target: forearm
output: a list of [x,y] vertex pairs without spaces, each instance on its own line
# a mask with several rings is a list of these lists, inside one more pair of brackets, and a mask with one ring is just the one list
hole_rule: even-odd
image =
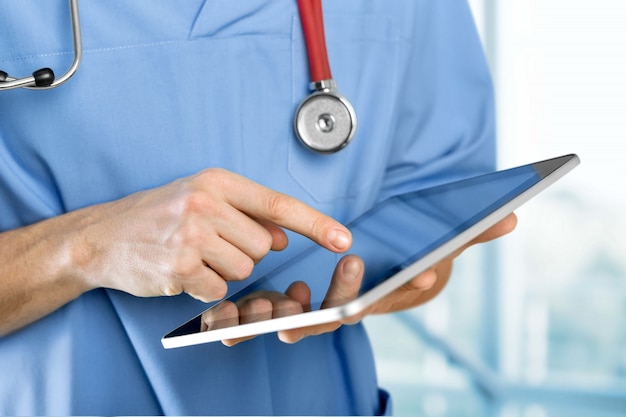
[[0,234],[0,337],[27,325],[47,315],[91,289],[73,270],[74,248],[73,232],[77,219],[77,214],[68,214],[29,226]]

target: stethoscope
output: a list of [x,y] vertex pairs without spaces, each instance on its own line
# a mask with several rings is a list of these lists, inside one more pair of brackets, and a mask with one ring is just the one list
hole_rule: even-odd
[[[313,92],[303,100],[295,112],[294,121],[295,132],[301,143],[310,149],[320,153],[334,153],[344,148],[354,137],[357,125],[355,110],[347,99],[338,92],[336,83],[331,74],[325,38],[323,16],[321,0],[297,0],[308,56],[311,79],[310,88]],[[38,69],[30,77],[14,78],[0,70],[0,91],[18,88],[38,89],[52,89],[64,83],[76,73],[82,58],[82,47],[81,28],[78,7],[78,0],[69,0],[74,50],[74,62],[63,76],[56,78],[53,71],[49,68]]]

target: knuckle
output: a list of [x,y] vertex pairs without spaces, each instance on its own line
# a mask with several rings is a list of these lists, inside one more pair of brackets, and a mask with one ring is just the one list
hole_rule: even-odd
[[232,181],[233,174],[225,169],[221,168],[212,167],[203,170],[198,174],[197,179],[197,186],[202,189],[219,190],[224,190],[228,189],[229,185]]
[[228,291],[228,287],[227,285],[223,280],[219,279],[220,280],[216,280],[214,287],[211,292],[212,298],[212,300],[217,300],[221,299],[225,297]]
[[196,265],[196,258],[189,255],[181,255],[176,258],[173,262],[172,270],[172,274],[175,279],[185,279],[190,277],[194,275],[198,269],[198,265]]
[[254,268],[254,261],[249,258],[245,258],[236,264],[236,265],[233,269],[233,274],[232,279],[237,280],[244,280],[250,276]]
[[322,236],[324,231],[327,227],[327,223],[325,218],[320,216],[315,216],[317,217],[313,217],[310,221],[309,229],[312,235],[315,236]]
[[267,200],[267,209],[272,221],[276,222],[289,217],[292,211],[291,205],[288,197],[282,194],[278,193],[272,193]]
[[221,279],[211,279],[207,281],[197,282],[188,282],[187,288],[185,288],[185,292],[194,298],[204,302],[209,302],[218,300],[223,298],[227,295],[228,288],[225,282]]
[[271,311],[273,307],[272,301],[267,298],[261,297],[249,298],[251,299],[246,300],[246,308],[256,312],[264,312]]
[[177,283],[172,282],[168,282],[170,283],[165,284],[161,291],[163,295],[168,296],[173,296],[180,295],[183,291],[183,289],[181,285]]
[[263,231],[255,236],[255,242],[253,246],[254,253],[252,254],[254,261],[258,262],[269,253],[272,247],[273,243],[273,239],[271,234],[267,231]]
[[247,300],[240,310],[242,319],[242,321],[247,323],[260,320],[266,319],[272,317],[273,304],[271,300],[261,297],[256,298],[252,298]]
[[274,317],[281,317],[288,316],[304,312],[303,306],[295,300],[291,299],[284,299],[277,303],[276,307],[275,305]]
[[189,214],[200,213],[204,212],[211,207],[211,203],[208,194],[204,191],[200,189],[192,188],[187,190],[182,197],[181,207],[184,214]]
[[200,232],[198,228],[192,227],[188,224],[184,223],[175,230],[172,235],[171,240],[172,244],[177,248],[185,248],[195,246],[200,238]]
[[224,190],[227,176],[227,171],[219,168],[209,168],[201,172],[190,182],[185,184],[180,195],[182,210],[185,214],[212,212],[219,209],[219,205],[215,203],[220,199],[220,190]]
[[201,171],[198,176],[203,182],[210,183],[223,183],[226,179],[229,174],[227,170],[220,168],[214,167],[210,167],[212,168],[207,168]]
[[334,299],[338,302],[343,302],[350,301],[355,298],[356,298],[356,295],[354,289],[340,286],[336,291]]

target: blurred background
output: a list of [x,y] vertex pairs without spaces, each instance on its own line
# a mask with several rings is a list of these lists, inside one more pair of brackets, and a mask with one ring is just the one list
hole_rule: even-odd
[[425,307],[391,316],[369,317],[365,322],[372,336],[381,385],[393,394],[395,416],[460,417],[464,416],[523,417],[626,416],[626,184],[626,0],[470,0],[492,71],[497,95],[499,151],[499,167],[506,168],[569,153],[578,153],[582,161],[579,167],[517,212],[520,224],[514,233],[497,242],[470,249],[458,260],[450,283],[442,295]]

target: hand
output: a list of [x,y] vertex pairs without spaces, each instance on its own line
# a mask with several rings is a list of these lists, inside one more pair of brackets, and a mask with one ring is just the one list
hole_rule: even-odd
[[[400,311],[421,305],[429,301],[441,292],[447,283],[452,270],[453,260],[466,249],[474,245],[487,242],[498,238],[513,231],[517,223],[517,217],[512,214],[490,228],[448,257],[428,270],[420,274],[404,285],[368,308],[361,314],[335,323],[290,330],[278,333],[281,340],[290,343],[298,341],[305,337],[335,330],[343,324],[353,324],[359,321],[368,314],[379,314]],[[326,307],[345,303],[355,298],[358,294],[362,279],[364,268],[362,261],[357,257],[349,256],[343,258],[336,268],[326,299],[335,301],[329,303]]]
[[304,235],[328,249],[337,252],[347,251],[351,243],[351,236],[346,228],[331,218],[288,196],[271,190],[233,173],[219,169],[209,169],[193,176],[181,179],[159,188],[138,193],[117,201],[93,207],[83,216],[79,233],[80,241],[76,256],[79,274],[94,287],[114,288],[139,296],[175,295],[184,292],[205,302],[222,298],[227,292],[226,282],[242,280],[248,277],[256,264],[271,250],[283,250],[288,244],[283,227]]
[[[278,336],[283,342],[294,343],[305,337],[334,331],[343,324],[353,324],[359,321],[367,314],[378,314],[399,311],[423,304],[435,297],[445,286],[452,270],[453,260],[469,247],[481,243],[493,240],[510,232],[516,227],[517,217],[511,214],[457,251],[430,269],[418,275],[409,282],[373,305],[360,314],[337,322],[288,330],[279,332]],[[276,292],[255,292],[234,303],[227,301],[203,314],[203,331],[213,328],[218,328],[264,320],[310,311],[310,290],[304,282],[294,282],[284,294]],[[341,259],[335,269],[332,280],[321,308],[327,308],[343,304],[352,300],[357,296],[361,285],[364,269],[363,261],[355,255],[348,255]],[[248,337],[222,341],[227,346],[232,346],[254,337]]]
[[[259,291],[249,294],[234,302],[226,300],[203,313],[201,330],[206,331],[293,315],[310,311],[311,293],[306,283],[298,281],[291,284],[284,294],[279,292],[269,291]],[[340,260],[335,268],[331,282],[321,308],[328,308],[344,304],[357,297],[361,284],[364,270],[362,260],[355,255],[347,255]],[[293,343],[307,336],[320,334],[334,331],[343,324],[350,324],[358,322],[362,316],[346,318],[340,322],[336,322],[278,332],[278,337],[284,342]],[[225,340],[221,342],[228,347],[256,337],[255,336]]]
[[515,214],[511,214],[504,219],[496,224],[445,259],[428,270],[414,278],[406,284],[376,303],[368,309],[368,314],[379,314],[400,311],[421,305],[429,301],[438,295],[443,289],[447,283],[452,271],[453,264],[453,260],[468,248],[477,244],[484,243],[501,237],[511,232],[515,229],[517,222],[517,218]]

